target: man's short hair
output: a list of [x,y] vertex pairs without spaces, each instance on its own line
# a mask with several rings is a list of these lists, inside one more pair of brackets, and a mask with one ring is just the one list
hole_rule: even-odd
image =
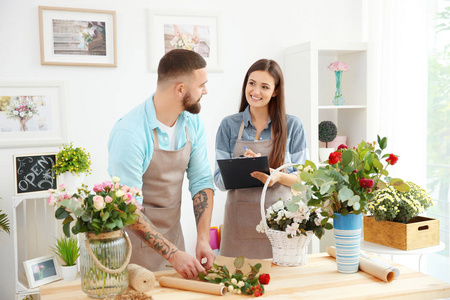
[[161,59],[159,63],[158,70],[158,83],[172,78],[176,78],[183,75],[188,75],[197,69],[201,69],[206,67],[206,62],[201,55],[195,52],[190,50],[180,49],[175,49],[166,53]]

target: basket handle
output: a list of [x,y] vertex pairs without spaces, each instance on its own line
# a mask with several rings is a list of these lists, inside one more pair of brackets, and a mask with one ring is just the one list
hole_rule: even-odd
[[[283,165],[274,170],[267,179],[264,186],[262,191],[260,203],[261,215],[261,220],[265,220],[265,211],[264,207],[265,199],[266,192],[269,184],[274,175],[284,168],[290,167],[294,165],[293,163],[287,163]],[[264,226],[264,229],[266,230],[268,229],[267,222],[263,222]]]

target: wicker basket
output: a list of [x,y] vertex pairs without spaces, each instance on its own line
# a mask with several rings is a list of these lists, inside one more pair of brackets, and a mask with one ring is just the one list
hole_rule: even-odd
[[276,169],[267,179],[262,192],[260,210],[261,208],[261,216],[263,221],[265,232],[271,243],[273,255],[273,263],[277,265],[286,266],[294,266],[305,265],[307,262],[307,248],[313,235],[313,231],[308,231],[306,236],[304,235],[288,238],[286,232],[270,229],[267,225],[265,217],[265,197],[269,182],[274,175],[281,170],[287,167],[294,166],[291,162]]

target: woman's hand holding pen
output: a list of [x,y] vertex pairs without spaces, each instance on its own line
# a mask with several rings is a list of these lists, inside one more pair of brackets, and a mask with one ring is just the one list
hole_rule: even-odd
[[244,156],[247,157],[260,157],[261,155],[261,153],[255,153],[250,149],[246,148],[248,147],[243,146],[246,151],[244,152]]

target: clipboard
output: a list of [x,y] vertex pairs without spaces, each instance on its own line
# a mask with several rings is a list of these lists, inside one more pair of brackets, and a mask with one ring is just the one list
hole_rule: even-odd
[[257,187],[262,187],[265,185],[261,181],[251,176],[250,173],[257,171],[263,172],[270,175],[270,172],[268,158],[267,156],[263,156],[259,157],[240,157],[231,159],[217,160],[218,164],[223,180],[226,190],[233,189],[237,189]]

